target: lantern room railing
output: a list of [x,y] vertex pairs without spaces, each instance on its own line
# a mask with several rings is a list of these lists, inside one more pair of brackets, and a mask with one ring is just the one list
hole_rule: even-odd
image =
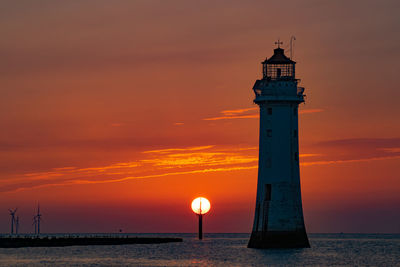
[[263,66],[263,77],[264,79],[273,80],[288,80],[295,79],[295,69],[294,64],[268,64],[264,63]]
[[303,96],[303,94],[305,90],[305,88],[303,87],[297,87],[297,95],[299,96]]

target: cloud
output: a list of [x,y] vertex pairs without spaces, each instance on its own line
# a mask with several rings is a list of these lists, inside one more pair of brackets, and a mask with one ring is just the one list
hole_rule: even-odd
[[224,116],[208,118],[204,118],[203,120],[210,121],[220,120],[233,119],[242,119],[255,118],[259,118],[259,115],[257,114],[252,114],[250,115],[245,115],[229,116]]
[[[205,146],[177,147],[142,151],[141,157],[131,161],[121,162],[100,166],[92,166],[84,167],[68,166],[60,168],[54,168],[47,171],[26,173],[0,180],[0,192],[9,192],[49,186],[56,186],[120,182],[137,179],[142,179],[215,172],[238,171],[256,169],[258,160],[258,146],[234,147],[226,147],[214,145],[203,145]],[[322,165],[345,164],[400,159],[400,138],[387,139],[356,138],[352,139],[329,140],[317,143],[310,147],[313,153],[300,153],[302,167]]]
[[259,160],[254,152],[257,147],[233,147],[223,148],[212,145],[202,146],[148,150],[142,152],[143,157],[135,161],[114,163],[109,165],[80,168],[72,166],[51,169],[50,171],[28,173],[1,180],[0,185],[0,192],[6,192],[32,188],[38,188],[48,186],[54,186],[116,182],[120,182],[128,180],[160,177],[176,175],[201,173],[245,170],[255,168],[254,164]]
[[329,156],[333,157],[340,154],[341,158],[345,156],[349,158],[367,158],[380,157],[393,156],[400,155],[400,138],[351,138],[347,139],[342,139],[330,140],[316,143],[312,146],[314,151],[324,151],[328,150],[333,154]]
[[378,147],[385,148],[396,147],[400,147],[400,138],[350,138],[348,139],[342,139],[330,140],[317,143],[316,145],[321,146],[338,146],[357,147],[355,146],[362,147]]
[[310,153],[306,154],[301,154],[298,156],[303,157],[315,157],[324,155],[322,154],[315,154]]
[[[255,118],[259,118],[258,108],[254,107],[256,108],[247,108],[231,110],[225,110],[221,111],[222,115],[223,116],[212,117],[208,118],[204,118],[203,120],[210,121],[222,120],[237,119],[247,119],[251,118],[251,119]],[[325,110],[321,109],[306,109],[304,110],[300,109],[298,114],[306,114],[323,112]]]
[[219,152],[201,152],[199,153],[191,153],[171,154],[161,158],[150,159],[140,161],[146,163],[150,163],[154,166],[173,167],[185,167],[192,166],[197,167],[204,166],[225,165],[238,164],[249,163],[258,161],[258,158],[253,156],[246,156],[235,153]]
[[192,151],[203,150],[208,149],[214,147],[213,145],[208,145],[206,146],[198,146],[194,147],[180,148],[172,148],[166,149],[154,150],[144,151],[141,153],[168,153],[181,151],[183,152]]
[[252,108],[239,109],[231,110],[225,110],[221,111],[221,113],[228,116],[231,115],[235,115],[243,113],[250,111],[256,111],[259,109],[256,107]]
[[400,159],[400,155],[396,155],[398,156],[389,156],[377,157],[367,158],[355,159],[339,160],[323,161],[303,162],[299,164],[303,166],[320,165],[339,164],[346,163],[365,162],[375,161],[379,160],[383,160]]
[[386,152],[393,153],[400,153],[400,147],[393,147],[389,148],[380,148],[380,150],[382,150]]
[[252,166],[225,167],[217,168],[211,168],[196,170],[187,171],[169,172],[165,172],[160,174],[156,174],[139,176],[130,176],[119,178],[110,179],[102,180],[89,180],[81,179],[67,180],[62,182],[56,183],[50,183],[31,185],[22,185],[14,187],[8,187],[0,188],[0,192],[13,192],[31,189],[47,187],[56,186],[81,185],[86,184],[94,184],[111,183],[122,182],[130,180],[141,179],[156,178],[170,176],[183,175],[203,173],[216,172],[220,172],[237,171],[255,169],[259,166],[254,165]]
[[343,139],[329,140],[313,144],[309,147],[316,153],[321,152],[320,161],[306,161],[302,163],[303,166],[314,165],[339,164],[343,163],[364,162],[383,160],[398,159],[400,156],[400,138],[350,138],[348,139]]

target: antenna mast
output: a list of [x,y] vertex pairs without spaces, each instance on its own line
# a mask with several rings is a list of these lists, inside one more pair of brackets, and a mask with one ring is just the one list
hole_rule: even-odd
[[294,54],[293,48],[294,42],[296,40],[295,36],[291,36],[290,41],[290,58],[292,61]]

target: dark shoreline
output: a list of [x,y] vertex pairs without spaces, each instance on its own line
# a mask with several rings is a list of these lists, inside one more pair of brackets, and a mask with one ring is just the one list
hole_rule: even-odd
[[136,244],[157,244],[175,242],[183,242],[182,238],[154,237],[4,237],[0,239],[0,248],[10,248],[33,247],[53,247],[76,246],[103,245],[113,245]]

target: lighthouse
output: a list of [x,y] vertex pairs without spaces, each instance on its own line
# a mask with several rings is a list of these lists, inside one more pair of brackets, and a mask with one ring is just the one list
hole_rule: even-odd
[[273,55],[262,62],[263,78],[256,81],[253,88],[255,95],[254,101],[260,108],[259,157],[257,191],[254,221],[252,233],[248,244],[248,248],[301,248],[310,246],[305,228],[303,216],[300,183],[298,130],[298,105],[304,102],[304,88],[299,86],[299,81],[295,75],[295,62],[285,56],[284,51],[280,46],[282,43],[278,41]]

